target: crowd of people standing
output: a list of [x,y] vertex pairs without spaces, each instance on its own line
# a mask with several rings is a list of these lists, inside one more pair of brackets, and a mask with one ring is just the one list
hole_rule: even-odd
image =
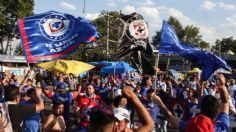
[[[1,80],[1,104],[7,103],[5,113],[9,113],[8,123],[3,125],[1,129],[17,131],[32,132],[36,132],[43,131],[47,132],[56,131],[71,131],[74,127],[76,131],[106,132],[155,131],[167,132],[168,127],[175,128],[180,131],[218,131],[229,131],[230,125],[230,120],[236,116],[235,101],[236,84],[234,79],[225,78],[223,74],[218,74],[208,81],[200,81],[198,74],[189,75],[182,79],[176,79],[168,73],[164,73],[157,76],[140,75],[128,73],[124,75],[111,75],[89,74],[84,77],[76,77],[72,74],[67,75],[63,73],[53,74],[45,71],[43,72],[35,71],[35,76],[30,78],[31,71],[29,69],[22,82],[18,82],[16,75],[7,76],[3,76]],[[196,112],[189,119],[180,118],[170,109],[168,101],[173,100],[184,101],[196,105],[195,109],[189,110]],[[47,112],[45,105],[46,99],[52,100],[52,108]]]

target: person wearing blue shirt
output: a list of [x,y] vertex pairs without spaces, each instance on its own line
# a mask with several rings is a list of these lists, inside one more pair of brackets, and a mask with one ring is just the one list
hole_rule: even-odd
[[140,92],[142,96],[141,100],[142,99],[143,100],[147,100],[147,96],[146,98],[148,89],[150,89],[152,85],[151,77],[146,75],[146,76],[143,77],[141,84],[141,92]]
[[[23,132],[40,132],[40,122],[41,120],[40,113],[36,113],[33,115],[25,118],[23,122]],[[20,104],[28,105],[32,105],[36,104],[37,100],[36,95],[36,90],[33,88],[32,88],[27,91],[27,95],[30,99],[27,101],[21,101]]]

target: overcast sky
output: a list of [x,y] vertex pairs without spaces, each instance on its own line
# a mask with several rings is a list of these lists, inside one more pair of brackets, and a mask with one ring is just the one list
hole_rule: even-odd
[[87,18],[91,20],[97,18],[102,10],[111,11],[121,11],[125,14],[136,12],[140,13],[145,18],[149,25],[150,37],[154,35],[156,31],[161,29],[163,19],[167,19],[171,16],[176,17],[181,23],[184,26],[192,24],[200,28],[200,33],[203,37],[203,41],[204,40],[210,43],[214,43],[217,38],[221,39],[222,37],[236,36],[236,0],[86,0],[85,15],[83,12],[84,0],[35,0],[35,9],[34,13],[36,14],[52,10],[59,11],[59,12],[71,14],[75,16],[82,16]]

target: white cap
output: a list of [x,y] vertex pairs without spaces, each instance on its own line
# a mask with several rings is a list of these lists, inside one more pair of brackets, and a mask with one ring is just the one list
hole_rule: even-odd
[[128,110],[121,107],[119,108],[115,108],[113,111],[114,116],[119,120],[120,120],[120,121],[125,119],[129,121],[130,121],[130,114]]

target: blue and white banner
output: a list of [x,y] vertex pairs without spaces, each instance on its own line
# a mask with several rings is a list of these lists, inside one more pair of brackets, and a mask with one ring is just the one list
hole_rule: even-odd
[[97,31],[94,25],[89,21],[80,17],[76,19],[74,16],[53,11],[50,11],[45,13],[39,14],[23,19],[18,20],[18,26],[27,61],[31,63],[37,62],[45,60],[51,60],[64,57],[75,51],[81,43],[87,43],[95,41],[101,35]]

